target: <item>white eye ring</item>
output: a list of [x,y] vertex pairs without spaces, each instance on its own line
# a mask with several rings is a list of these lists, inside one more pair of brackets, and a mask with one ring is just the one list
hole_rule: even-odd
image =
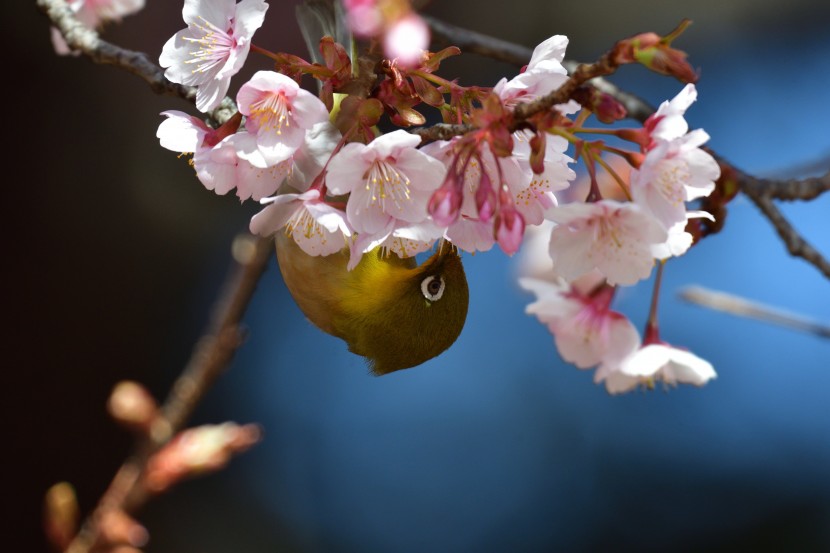
[[438,301],[442,296],[445,289],[445,283],[443,279],[440,275],[431,275],[424,279],[421,284],[421,290],[424,297],[430,301]]

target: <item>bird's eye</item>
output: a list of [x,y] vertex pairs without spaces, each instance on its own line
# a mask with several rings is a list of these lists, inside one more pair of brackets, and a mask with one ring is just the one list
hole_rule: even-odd
[[445,287],[445,283],[443,279],[440,275],[432,275],[427,277],[422,281],[421,286],[422,293],[427,300],[432,301],[437,301],[442,297]]

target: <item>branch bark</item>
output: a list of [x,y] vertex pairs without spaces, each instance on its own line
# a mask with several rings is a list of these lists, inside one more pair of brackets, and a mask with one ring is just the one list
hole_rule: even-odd
[[[156,94],[178,97],[195,104],[196,88],[170,82],[164,75],[164,70],[150,59],[146,53],[125,49],[101,39],[97,32],[79,22],[65,0],[37,0],[37,5],[40,10],[61,33],[70,48],[81,53],[95,63],[111,65],[121,68],[143,79]],[[218,124],[222,124],[237,112],[236,104],[231,98],[225,97],[219,106],[207,115]]]

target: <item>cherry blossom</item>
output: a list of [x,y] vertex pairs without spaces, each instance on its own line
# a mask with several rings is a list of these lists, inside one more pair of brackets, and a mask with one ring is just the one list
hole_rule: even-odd
[[706,132],[699,129],[669,141],[658,139],[648,151],[640,168],[631,170],[631,191],[634,201],[655,216],[667,230],[678,222],[686,221],[686,207],[685,202],[709,195],[715,188],[715,181],[720,175],[719,166],[712,156],[700,148],[709,138]]
[[386,228],[393,219],[408,223],[420,223],[428,218],[426,207],[432,192],[440,186],[446,172],[442,162],[416,149],[421,139],[400,129],[376,138],[370,144],[350,143],[343,147],[329,162],[326,184],[332,195],[349,194],[346,211],[349,223],[357,232],[373,235]]
[[552,230],[549,250],[556,271],[567,280],[572,280],[597,267],[611,284],[630,285],[650,275],[654,260],[651,250],[652,245],[665,243],[669,235],[657,220],[633,203],[603,200],[595,203],[573,203],[553,208],[547,216],[558,225]]
[[250,232],[263,236],[269,236],[284,229],[307,254],[314,256],[324,256],[338,252],[347,245],[347,239],[351,234],[351,230],[346,222],[343,212],[322,200],[319,189],[313,188],[301,194],[286,193],[262,200],[267,206],[253,217],[249,226]]
[[561,35],[555,35],[536,46],[525,70],[517,76],[509,80],[504,78],[496,84],[493,90],[507,104],[523,101],[529,101],[546,94],[558,88],[567,80],[567,71],[562,64],[568,43],[568,37]]
[[389,252],[393,252],[401,258],[411,257],[428,250],[434,245],[435,241],[442,237],[444,229],[427,220],[412,224],[399,220],[391,219],[384,228],[374,233],[360,233],[350,245],[350,259],[347,265],[348,270],[354,269],[358,264],[363,254],[379,247]]
[[302,88],[292,79],[282,74],[271,71],[259,71],[246,83],[240,88],[237,98],[240,112],[246,116],[246,128],[256,135],[258,149],[261,156],[253,156],[248,160],[257,165],[264,159],[264,167],[281,162],[291,157],[303,143],[306,132],[314,126],[328,120],[328,111],[320,99]]
[[210,128],[200,119],[176,110],[162,112],[167,118],[160,125],[157,131],[157,136],[162,147],[176,152],[193,154],[192,164],[200,181],[208,190],[212,190],[222,196],[233,189],[235,180],[235,168],[221,161],[214,160],[211,154],[213,150],[222,140],[215,130]]
[[531,278],[519,278],[519,285],[537,295],[537,301],[528,305],[526,309],[527,313],[536,315],[540,322],[546,324],[554,337],[557,348],[562,358],[580,368],[589,368],[602,363],[618,363],[640,343],[639,333],[623,314],[609,309],[615,288],[603,283],[603,277],[595,270],[570,283],[559,277],[553,281]]
[[207,112],[216,108],[227,93],[231,77],[241,69],[249,53],[252,35],[262,25],[268,4],[262,0],[243,0],[238,4],[233,0],[184,0],[183,17],[187,27],[177,33],[166,42],[159,59],[160,65],[165,68],[165,76],[173,82],[196,87],[196,107],[203,112]]
[[693,243],[693,238],[691,234],[685,231],[688,220],[694,218],[705,218],[711,221],[715,220],[711,214],[701,211],[688,211],[684,220],[677,223],[668,229],[668,234],[666,242],[652,246],[652,255],[657,259],[664,260],[670,257],[678,257],[686,253]]
[[694,84],[687,84],[674,98],[663,102],[655,113],[648,117],[643,126],[653,140],[659,139],[668,141],[679,138],[688,132],[688,124],[684,116],[686,111],[697,98],[697,92]]
[[603,364],[594,376],[597,382],[604,382],[609,393],[616,394],[630,391],[639,386],[653,387],[655,382],[661,381],[670,386],[675,386],[679,383],[683,383],[701,386],[716,377],[716,372],[709,362],[686,350],[663,343],[651,343],[637,349],[620,362]]
[[514,194],[514,202],[528,225],[537,225],[542,223],[546,211],[558,203],[554,192],[563,190],[569,187],[576,174],[569,166],[574,160],[564,153],[568,147],[568,141],[558,136],[547,136],[545,142],[544,171],[540,174],[533,173],[530,164],[531,147],[529,143],[530,135],[525,132],[518,132],[513,135],[514,141],[513,156],[524,173],[526,180],[521,183],[508,183]]

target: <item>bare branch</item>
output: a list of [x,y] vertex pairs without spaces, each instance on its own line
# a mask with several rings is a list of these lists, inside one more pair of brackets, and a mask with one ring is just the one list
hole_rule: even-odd
[[830,338],[830,327],[796,314],[791,313],[734,295],[697,286],[691,286],[681,290],[678,294],[684,300],[701,306],[735,315],[759,320],[810,333],[823,338]]
[[796,231],[775,205],[770,197],[752,186],[742,186],[742,190],[758,207],[773,226],[782,240],[791,255],[802,258],[813,265],[830,280],[830,263]]
[[[80,22],[64,0],[37,0],[38,7],[61,33],[70,48],[82,53],[95,63],[113,65],[134,74],[147,82],[155,93],[178,97],[195,104],[196,88],[170,82],[164,75],[163,69],[152,61],[146,53],[124,49],[101,39],[96,31],[87,27]],[[236,104],[231,98],[225,97],[218,108],[207,115],[219,124],[224,123],[237,112]]]
[[234,245],[234,256],[239,265],[226,284],[214,307],[214,311],[209,330],[198,343],[186,367],[175,383],[162,409],[163,414],[145,439],[138,445],[134,454],[124,462],[99,502],[93,514],[86,520],[79,533],[67,549],[67,553],[87,553],[94,549],[100,535],[100,523],[107,513],[117,510],[132,514],[147,502],[150,494],[142,480],[149,458],[182,429],[195,408],[217,377],[225,371],[236,350],[243,341],[242,318],[273,250],[273,240],[247,236],[236,241]]
[[830,191],[830,170],[822,176],[799,179],[769,179],[757,178],[745,173],[741,173],[741,187],[745,192],[750,189],[765,197],[791,201],[796,200],[811,200],[826,192]]

